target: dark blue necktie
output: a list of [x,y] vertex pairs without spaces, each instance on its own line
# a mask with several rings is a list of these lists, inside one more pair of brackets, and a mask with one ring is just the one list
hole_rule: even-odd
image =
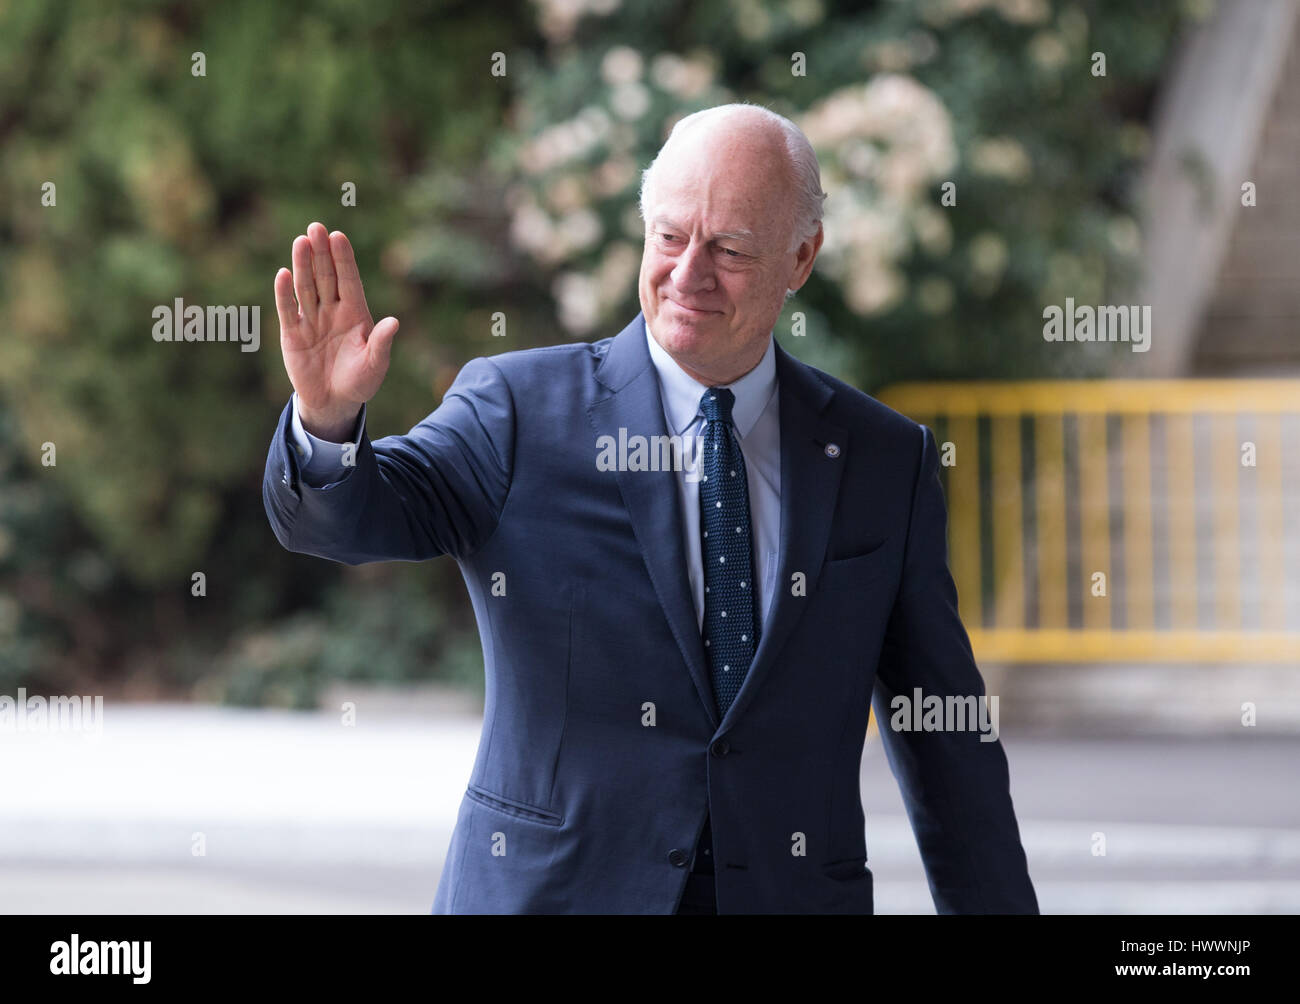
[[[759,618],[752,558],[751,525],[745,463],[731,423],[734,394],[728,389],[710,387],[700,401],[705,422],[703,452],[700,462],[700,523],[704,573],[703,637],[719,718],[723,717],[736,697],[756,651],[759,635]],[[698,842],[692,871],[702,874],[715,874],[711,822],[708,814]]]
[[733,430],[731,414],[735,398],[730,389],[710,387],[703,395],[700,406],[706,422],[700,469],[701,540],[705,585],[703,635],[719,716],[723,717],[738,693],[758,645],[759,622],[752,554],[750,511],[744,458]]

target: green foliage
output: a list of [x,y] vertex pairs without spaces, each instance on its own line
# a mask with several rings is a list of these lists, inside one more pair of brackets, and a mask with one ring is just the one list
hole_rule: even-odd
[[[347,232],[357,250],[373,308],[404,321],[392,377],[370,414],[375,435],[404,430],[431,411],[461,362],[470,356],[475,284],[509,278],[491,213],[467,217],[464,179],[484,179],[479,166],[503,116],[509,90],[488,72],[490,52],[529,40],[525,11],[397,3],[45,3],[33,0],[0,7],[0,330],[0,408],[8,460],[0,487],[0,530],[11,544],[0,557],[0,680],[55,684],[96,673],[126,681],[156,680],[132,692],[185,691],[230,636],[252,627],[274,634],[283,612],[317,605],[339,573],[279,551],[265,521],[258,485],[269,436],[290,391],[279,354],[271,278],[288,260],[291,241],[314,218]],[[260,351],[247,354],[231,343],[158,343],[152,338],[153,308],[180,297],[187,303],[260,306]],[[422,620],[429,605],[455,606],[463,590],[457,577],[441,567],[428,575],[434,595],[406,614]],[[200,569],[210,580],[208,597],[190,597],[190,575]],[[96,569],[97,594],[78,584],[76,569]],[[40,467],[41,443],[57,446],[57,465]],[[342,183],[356,184],[357,207],[340,205]],[[44,183],[55,183],[56,205],[42,205]],[[195,52],[204,56],[206,76],[193,75]]]
[[[1091,303],[1130,273],[1135,247],[1130,181],[1146,146],[1150,98],[1182,15],[1180,5],[1017,0],[859,4],[845,0],[467,4],[200,2],[16,2],[0,6],[0,639],[0,686],[119,687],[124,693],[305,705],[334,678],[480,677],[476,634],[453,562],[352,572],[280,550],[267,526],[258,489],[269,436],[290,392],[278,350],[271,280],[310,220],[350,234],[374,313],[402,319],[389,380],[368,413],[372,437],[404,431],[432,410],[466,358],[571,337],[604,337],[633,317],[641,235],[635,205],[639,176],[677,115],[726,100],[753,99],[792,116],[815,134],[830,199],[824,260],[790,309],[805,313],[809,337],[782,340],[805,358],[871,388],[901,377],[1007,376],[1051,371],[1041,349],[1041,307],[1069,295]],[[260,306],[260,348],[154,341],[152,310],[179,297],[189,304]],[[508,314],[508,340],[489,337],[493,312]],[[939,207],[942,182],[956,182],[958,207]],[[1107,53],[1107,77],[1091,76],[1090,53]],[[191,574],[205,572],[208,595],[191,596]],[[870,114],[847,131],[841,118],[855,107]],[[356,184],[357,206],[340,205],[343,183]],[[506,76],[489,72],[496,52],[508,56]],[[45,442],[56,444],[57,464],[41,466]],[[41,204],[45,183],[56,184],[57,205]],[[792,53],[806,59],[807,75],[792,74]],[[206,76],[192,74],[194,53],[203,53]]]
[[483,692],[482,654],[472,627],[472,613],[458,605],[437,604],[430,595],[426,576],[407,571],[403,574],[353,574],[349,587],[333,591],[319,610],[303,611],[275,623],[246,632],[231,645],[196,689],[198,696],[226,703],[310,708],[317,706],[323,688],[332,681],[351,680],[402,682],[428,678],[430,666],[443,666],[443,679]]
[[[607,331],[637,308],[634,267],[639,221],[627,209],[635,201],[640,175],[677,116],[724,101],[745,100],[765,105],[798,121],[817,148],[827,192],[826,243],[809,285],[789,305],[777,333],[788,333],[794,310],[807,316],[808,336],[784,344],[817,364],[830,363],[867,389],[908,378],[990,378],[1095,372],[1120,345],[1067,355],[1043,350],[1042,309],[1067,297],[1095,304],[1133,284],[1139,247],[1131,181],[1148,144],[1148,120],[1154,87],[1188,9],[1205,13],[1206,4],[1132,4],[1124,0],[921,0],[915,3],[739,0],[707,5],[628,0],[605,14],[552,20],[546,57],[527,64],[519,99],[521,135],[503,136],[521,170],[512,198],[517,231],[539,265],[553,271],[561,319],[578,336]],[[942,204],[945,182],[955,185],[956,205]],[[1106,54],[1105,76],[1094,75],[1095,52]]]
[[[430,166],[472,174],[483,137],[492,129],[504,96],[486,72],[465,65],[501,43],[497,18],[460,12],[449,20],[396,3],[285,5],[253,3],[131,5],[118,11],[100,3],[14,6],[4,27],[2,108],[6,167],[1,228],[17,240],[0,258],[6,289],[0,324],[19,335],[0,347],[0,387],[27,441],[54,441],[63,456],[53,476],[112,559],[140,583],[157,588],[204,557],[234,488],[266,445],[268,406],[288,396],[276,343],[271,278],[310,219],[349,230],[375,302],[403,310],[411,331],[421,331],[419,281],[400,244],[410,234],[406,182]],[[179,297],[189,303],[259,305],[263,350],[248,355],[227,344],[160,344],[151,339],[152,309]],[[412,377],[385,399],[385,408],[428,404],[429,387]],[[57,183],[58,206],[42,206],[38,195],[45,181]],[[340,185],[357,184],[358,208],[340,207]],[[206,76],[191,75],[193,52],[204,54]],[[165,547],[140,546],[152,537],[167,541]]]

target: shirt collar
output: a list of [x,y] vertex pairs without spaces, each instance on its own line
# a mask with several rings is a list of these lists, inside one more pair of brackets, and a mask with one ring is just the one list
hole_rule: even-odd
[[[682,435],[701,414],[700,401],[707,387],[684,372],[681,368],[653,337],[647,323],[645,327],[647,343],[651,358],[658,374],[665,413],[674,435]],[[763,412],[776,388],[775,339],[770,335],[765,354],[756,366],[734,382],[724,385],[736,395],[732,411],[732,421],[738,436],[743,439],[747,435]]]

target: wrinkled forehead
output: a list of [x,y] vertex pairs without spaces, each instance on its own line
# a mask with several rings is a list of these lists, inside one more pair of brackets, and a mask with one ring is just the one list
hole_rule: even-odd
[[656,164],[648,194],[647,218],[667,220],[683,227],[701,227],[711,232],[750,232],[759,240],[783,240],[791,223],[792,197],[789,166],[782,149],[768,142],[738,141],[733,137],[687,135],[666,145]]

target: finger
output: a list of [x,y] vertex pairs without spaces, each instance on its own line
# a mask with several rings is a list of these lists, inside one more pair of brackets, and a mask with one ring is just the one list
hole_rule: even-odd
[[282,336],[294,337],[297,333],[298,321],[298,307],[293,295],[292,273],[287,268],[281,268],[276,274],[274,282],[275,302]]
[[396,318],[390,316],[382,319],[375,325],[367,339],[367,345],[369,352],[369,357],[372,368],[378,370],[386,370],[390,360],[392,342],[400,324]]
[[364,293],[355,259],[354,252],[347,237],[341,231],[335,231],[329,235],[329,243],[338,284],[338,295],[340,300],[364,303]]
[[312,269],[312,254],[310,242],[306,236],[300,235],[294,239],[292,249],[293,285],[300,309],[305,314],[315,310],[318,303]]
[[337,282],[333,265],[328,235],[322,224],[314,222],[308,226],[307,235],[311,243],[313,272],[318,297],[321,303],[326,304],[334,302],[337,298]]

